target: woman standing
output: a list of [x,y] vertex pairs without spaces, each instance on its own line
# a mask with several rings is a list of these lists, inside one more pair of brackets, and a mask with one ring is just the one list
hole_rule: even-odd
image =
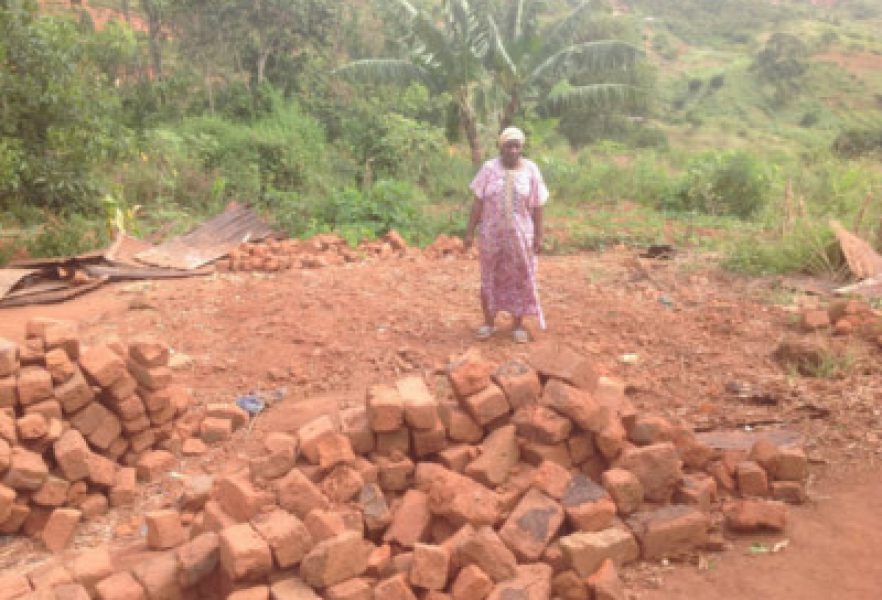
[[504,130],[499,137],[500,156],[484,163],[470,186],[475,198],[464,240],[467,248],[472,244],[476,227],[480,224],[478,245],[480,258],[481,284],[481,303],[485,321],[475,335],[480,339],[488,339],[495,330],[495,317],[499,311],[506,311],[513,316],[513,337],[516,342],[525,343],[530,339],[522,323],[524,316],[537,316],[541,329],[545,329],[545,324],[539,301],[537,276],[538,256],[542,243],[542,206],[546,203],[549,194],[538,168],[534,163],[521,155],[525,140],[524,132],[517,128],[511,127]]

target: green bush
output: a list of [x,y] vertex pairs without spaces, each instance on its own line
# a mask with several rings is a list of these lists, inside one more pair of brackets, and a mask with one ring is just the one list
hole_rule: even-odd
[[664,207],[670,210],[695,212],[704,214],[737,216],[743,219],[751,217],[766,205],[771,189],[771,179],[766,169],[756,157],[744,151],[708,152],[691,159],[686,170],[673,185],[665,198]]
[[816,275],[833,275],[838,274],[842,266],[834,234],[825,224],[816,222],[802,222],[798,228],[784,237],[763,239],[755,233],[741,238],[734,242],[728,250],[723,262],[724,267],[734,271],[760,276],[791,273],[800,273]]
[[832,148],[833,152],[840,156],[847,158],[854,158],[866,155],[882,154],[882,127],[875,128],[854,128],[843,131],[836,138],[833,143]]
[[109,243],[109,237],[104,222],[94,218],[90,219],[81,215],[73,214],[66,218],[59,218],[47,213],[45,223],[37,235],[26,240],[25,246],[29,255],[36,257],[50,257],[74,255],[104,247]]

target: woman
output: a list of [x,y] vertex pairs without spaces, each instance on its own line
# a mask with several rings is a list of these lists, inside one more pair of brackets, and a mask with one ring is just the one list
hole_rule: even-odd
[[479,245],[481,280],[481,303],[485,321],[475,335],[480,339],[487,339],[493,334],[496,314],[505,310],[513,316],[513,337],[516,342],[525,343],[530,339],[523,325],[523,316],[538,316],[540,327],[544,330],[545,324],[538,297],[537,259],[542,243],[542,206],[546,203],[549,194],[538,168],[533,162],[521,156],[525,140],[524,132],[517,128],[511,127],[504,130],[499,137],[500,157],[486,161],[470,185],[475,198],[464,240],[467,248],[471,246],[476,228],[480,222]]

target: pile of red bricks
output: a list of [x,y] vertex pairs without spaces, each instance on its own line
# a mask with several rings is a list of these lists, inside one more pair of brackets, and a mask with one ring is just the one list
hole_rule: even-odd
[[800,316],[800,328],[807,332],[822,331],[828,331],[835,335],[849,335],[856,334],[882,345],[882,319],[876,314],[868,303],[853,299],[833,302],[826,308],[809,309],[803,310]]
[[27,341],[21,346],[0,338],[0,484],[0,534],[24,533],[42,539],[48,549],[55,551],[67,546],[80,520],[103,514],[112,506],[131,504],[135,500],[137,472],[158,468],[175,460],[171,451],[179,448],[181,416],[189,412],[191,397],[185,389],[172,383],[172,373],[168,367],[169,349],[155,340],[143,339],[126,347],[119,343],[82,348],[75,323],[40,318],[30,320],[26,326]]
[[[786,522],[785,501],[802,502],[807,462],[800,448],[780,448],[763,438],[750,449],[721,451],[700,442],[691,430],[658,417],[638,415],[626,397],[622,381],[597,375],[587,359],[554,343],[536,346],[528,360],[493,364],[470,352],[448,366],[449,398],[438,398],[418,375],[368,389],[364,405],[342,410],[338,419],[324,414],[294,432],[266,434],[263,454],[252,457],[247,469],[218,477],[202,476],[189,479],[175,508],[146,513],[147,544],[156,554],[126,571],[114,572],[106,550],[93,550],[60,570],[64,586],[79,586],[101,600],[203,598],[302,600],[387,600],[622,599],[625,591],[616,569],[635,560],[685,557],[700,549],[719,549],[729,531],[782,530]],[[10,575],[0,588],[37,589],[47,575]]]
[[362,242],[353,250],[344,239],[335,234],[320,234],[306,240],[291,239],[283,240],[271,239],[259,242],[242,244],[216,263],[219,270],[234,271],[259,271],[272,272],[305,268],[318,268],[362,261],[368,258],[384,259],[417,256],[435,258],[466,255],[462,239],[441,235],[423,250],[409,246],[400,234],[393,230],[379,240]]

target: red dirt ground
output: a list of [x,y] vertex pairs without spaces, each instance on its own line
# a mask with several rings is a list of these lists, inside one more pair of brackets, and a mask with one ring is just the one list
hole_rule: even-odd
[[[882,385],[877,374],[880,350],[854,338],[836,341],[850,356],[848,373],[841,379],[812,379],[789,375],[770,356],[781,337],[795,335],[793,310],[769,302],[783,295],[765,281],[741,279],[712,269],[702,257],[683,256],[673,261],[649,261],[640,269],[631,251],[621,250],[598,254],[542,258],[540,279],[549,330],[535,335],[558,338],[595,359],[600,370],[624,378],[635,405],[709,430],[774,420],[803,434],[813,467],[809,505],[794,509],[786,536],[737,540],[732,551],[704,556],[701,565],[643,565],[624,570],[633,597],[735,599],[879,598],[882,569],[874,548],[882,547],[882,530],[876,525],[882,504],[879,427]],[[244,392],[285,388],[286,397],[257,419],[253,432],[239,431],[235,443],[183,464],[182,473],[229,471],[244,462],[263,431],[290,429],[312,416],[361,399],[367,384],[389,381],[402,372],[423,371],[440,387],[444,378],[437,375],[449,359],[474,343],[470,333],[479,322],[477,263],[465,259],[433,260],[414,258],[267,274],[219,274],[207,278],[114,285],[61,305],[20,308],[0,312],[0,336],[21,339],[26,319],[37,315],[80,320],[86,343],[116,334],[126,340],[142,332],[153,332],[194,360],[194,366],[177,374],[200,401],[230,401]],[[135,558],[140,547],[137,514],[113,514],[84,530],[75,543],[79,546],[117,537],[116,545],[129,545]],[[41,552],[24,540],[0,548],[0,565],[6,567],[41,560]],[[489,358],[500,359],[525,354],[527,348],[513,344],[506,327],[480,348]],[[754,406],[727,393],[724,385],[737,380],[776,398],[776,406]],[[776,554],[748,555],[745,548],[758,539],[769,545],[786,537],[790,546]],[[152,488],[144,506],[163,504],[169,490]],[[619,357],[636,353],[637,363],[624,364]],[[817,419],[819,408],[830,413]]]

